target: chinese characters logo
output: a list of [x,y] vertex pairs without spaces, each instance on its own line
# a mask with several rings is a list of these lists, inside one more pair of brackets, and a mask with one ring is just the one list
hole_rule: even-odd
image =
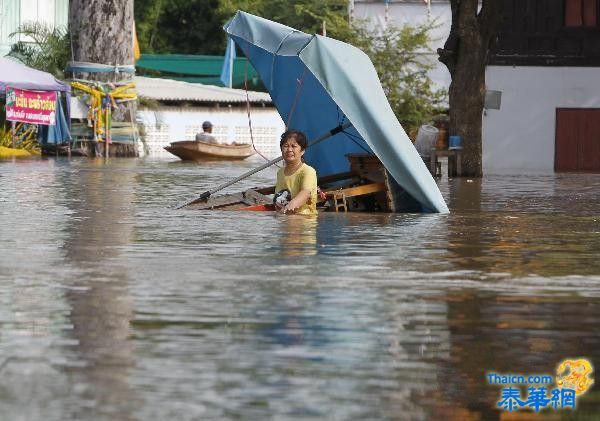
[[[557,366],[556,373],[556,387],[552,389],[545,385],[552,385],[554,377],[547,375],[538,375],[530,376],[507,374],[487,373],[487,379],[490,384],[498,384],[502,385],[500,400],[497,402],[497,406],[508,411],[516,411],[520,409],[531,409],[537,412],[545,408],[560,409],[576,409],[576,398],[586,392],[594,382],[591,376],[593,368],[590,362],[585,359],[566,359]],[[523,397],[519,386],[527,385],[526,391],[527,395]]]

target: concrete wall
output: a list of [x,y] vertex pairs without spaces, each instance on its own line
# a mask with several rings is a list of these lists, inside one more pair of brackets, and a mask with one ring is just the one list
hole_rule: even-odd
[[[186,140],[193,140],[198,132],[202,132],[201,125],[206,119],[213,123],[213,134],[220,143],[251,143],[250,133],[247,113],[245,108],[227,108],[191,107],[187,108],[171,107],[162,107],[157,111],[138,109],[137,120],[143,127],[142,142],[140,142],[140,155],[172,156],[162,148],[173,141]],[[252,132],[253,143],[260,153],[271,159],[280,156],[279,143],[280,135],[285,131],[285,126],[275,108],[257,108],[251,108]]]
[[600,108],[600,86],[598,82],[599,70],[595,68],[553,67],[522,67],[488,66],[486,72],[487,89],[502,91],[501,108],[497,110],[485,110],[483,118],[483,170],[485,174],[504,173],[545,173],[554,171],[556,108]]

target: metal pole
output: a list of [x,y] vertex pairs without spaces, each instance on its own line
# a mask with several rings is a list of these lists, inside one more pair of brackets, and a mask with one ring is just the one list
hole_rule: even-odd
[[13,149],[16,148],[16,123],[15,121],[11,121],[11,133],[12,147]]
[[105,114],[106,115],[105,130],[105,158],[109,158],[109,135],[110,137],[109,130],[109,110],[108,106],[107,106]]
[[389,0],[385,0],[385,15],[384,19],[385,27],[387,28],[388,21],[389,17]]
[[234,51],[231,50],[236,48],[233,39],[229,39],[230,45],[229,64],[228,62],[229,68],[229,88],[232,88],[233,72],[233,57]]
[[[234,179],[224,183],[214,188],[203,193],[199,196],[189,201],[175,207],[175,209],[180,209],[187,206],[209,198],[213,194],[242,180],[258,172],[259,172],[276,163],[284,159],[280,156],[254,169],[249,171]],[[352,125],[349,121],[343,125],[335,128],[329,131],[316,139],[307,146],[310,147],[327,139],[341,132]]]

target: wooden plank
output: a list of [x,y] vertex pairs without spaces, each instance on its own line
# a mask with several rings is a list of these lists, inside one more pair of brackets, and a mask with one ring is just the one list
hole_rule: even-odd
[[274,211],[276,210],[274,205],[270,204],[258,204],[250,206],[244,207],[236,210],[243,211]]
[[385,169],[383,165],[380,161],[377,156],[371,154],[359,153],[355,154],[348,154],[346,155],[350,163],[351,171],[357,173],[360,178],[367,180],[373,183],[385,183]]
[[242,195],[244,198],[244,202],[249,204],[250,205],[270,203],[271,202],[270,198],[265,195],[258,192],[252,189],[249,189],[242,193]]
[[233,210],[245,207],[270,203],[270,198],[251,189],[244,192],[211,197],[204,202],[200,203],[196,203],[185,207],[185,209],[198,210],[214,209],[223,210]]
[[255,188],[251,189],[260,194],[266,195],[273,194],[275,193],[275,186],[266,186],[268,187]]
[[573,149],[571,147],[570,143],[577,143],[572,141],[574,137],[572,133],[573,129],[576,125],[574,121],[574,117],[570,111],[562,109],[556,109],[555,156],[555,163],[554,168],[556,172],[566,171],[577,166],[577,155],[572,153]]
[[398,185],[388,171],[385,171],[385,177],[386,193],[385,195],[386,199],[387,211],[391,212],[395,212],[396,210],[395,195],[395,191]]
[[244,204],[244,206],[248,206],[244,202],[244,198],[241,193],[236,193],[234,194],[228,194],[220,196],[212,197],[208,198],[205,202],[196,203],[186,206],[185,209],[198,210],[219,208],[233,205],[238,204]]
[[597,24],[597,0],[584,0],[582,9],[583,21],[583,26],[590,27],[595,27]]
[[564,171],[578,171],[578,147],[580,135],[579,131],[581,110],[575,109],[562,109],[558,108],[556,112],[556,128],[555,151],[555,171],[559,172]]
[[582,110],[580,122],[580,129],[578,166],[578,170],[589,172],[600,172],[600,109],[586,109]]
[[385,183],[372,183],[358,186],[335,190],[327,191],[325,193],[330,196],[334,196],[335,195],[339,196],[343,195],[347,198],[356,196],[360,196],[373,193],[382,192],[387,190]]

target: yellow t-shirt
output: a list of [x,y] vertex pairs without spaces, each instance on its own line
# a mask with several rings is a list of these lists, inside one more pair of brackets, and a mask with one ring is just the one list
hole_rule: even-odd
[[317,214],[316,206],[317,200],[317,177],[315,169],[303,163],[301,167],[293,174],[289,176],[284,175],[284,168],[280,168],[277,173],[277,178],[275,192],[278,193],[286,189],[290,192],[292,200],[301,190],[309,189],[311,193],[308,201],[296,210],[296,214],[313,215]]

